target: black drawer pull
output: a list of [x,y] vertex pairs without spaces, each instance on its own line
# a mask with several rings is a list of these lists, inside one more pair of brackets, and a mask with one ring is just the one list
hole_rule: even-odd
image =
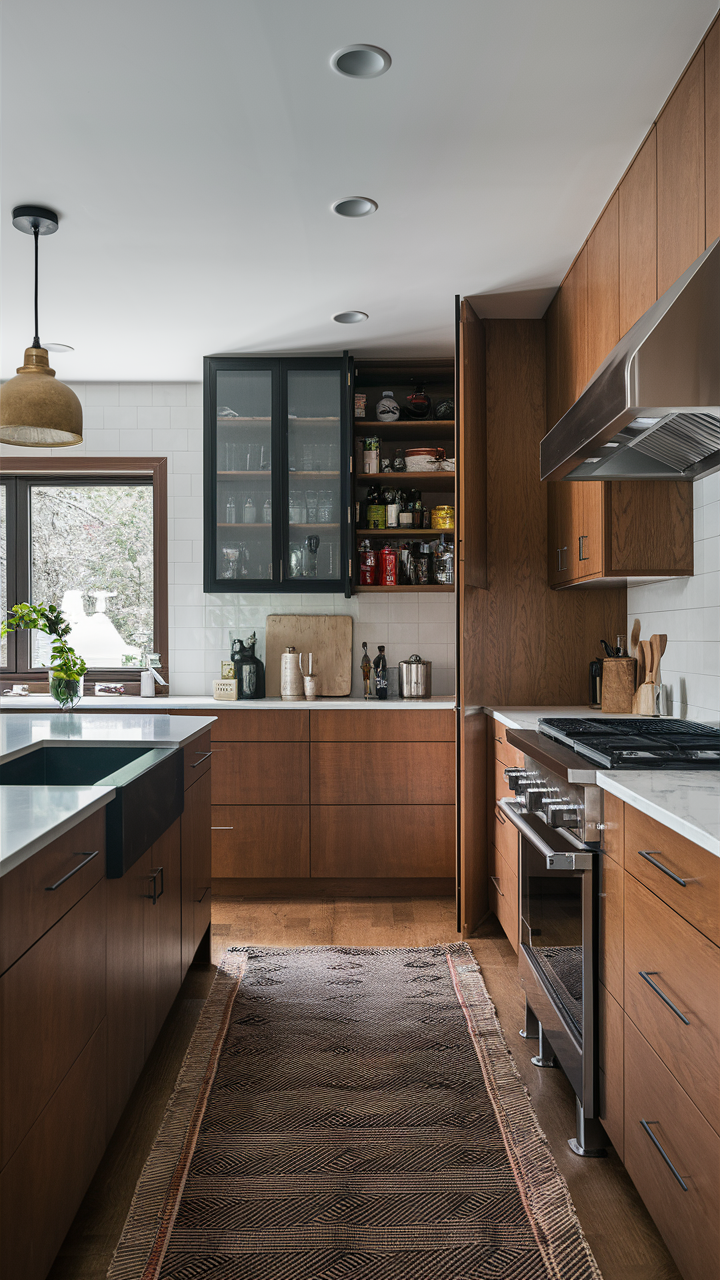
[[638,850],[638,855],[649,862],[679,885],[682,887],[687,887],[687,882],[678,876],[659,861],[647,851]]
[[[153,892],[144,896],[151,900],[155,906],[159,898],[164,892],[164,868],[161,866],[150,873],[149,879],[153,882]],[[157,878],[159,874],[161,881],[161,885],[159,893],[157,890]]]
[[494,741],[495,741],[502,744],[503,740],[501,737],[495,736],[494,737]]
[[99,849],[86,856],[82,853],[75,855],[85,858],[81,863],[70,871],[53,885],[45,887],[45,891],[52,891],[56,890],[63,884],[77,873],[99,854]]
[[650,1138],[683,1190],[688,1192],[689,1188],[676,1169],[661,1145],[652,1132],[649,1125],[654,1124],[659,1124],[659,1121],[647,1122],[641,1118],[640,1123],[643,1128]]
[[689,1026],[690,1022],[675,1005],[651,979],[650,974],[656,975],[654,971],[645,972],[639,970],[639,975],[684,1024]]
[[198,904],[202,903],[202,902],[209,891],[211,886],[207,886],[202,892],[201,896],[194,901]]
[[499,879],[495,876],[489,877],[495,886],[497,891],[501,896],[505,896],[500,888]]
[[192,768],[198,767],[204,760],[208,758],[213,754],[212,750],[201,755],[200,759],[191,765],[191,769]]
[[506,818],[496,803],[495,808],[495,817],[502,825],[506,825]]

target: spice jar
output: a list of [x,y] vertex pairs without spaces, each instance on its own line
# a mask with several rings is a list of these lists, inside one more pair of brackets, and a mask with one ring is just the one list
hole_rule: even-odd
[[431,518],[431,528],[441,530],[454,530],[454,506],[450,505],[441,505],[432,509]]

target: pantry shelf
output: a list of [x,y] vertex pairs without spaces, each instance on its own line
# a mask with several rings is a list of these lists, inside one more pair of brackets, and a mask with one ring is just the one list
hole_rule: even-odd
[[433,440],[452,440],[454,436],[454,422],[447,420],[432,421],[428,420],[397,421],[390,423],[375,422],[361,419],[354,422],[354,434],[358,436],[369,435],[379,435],[384,441]]
[[382,488],[394,488],[401,487],[414,488],[423,491],[454,491],[455,477],[455,472],[415,472],[404,472],[362,473],[355,476],[356,484],[368,485],[372,484]]
[[405,585],[389,586],[367,585],[356,585],[353,589],[354,593],[374,593],[417,592],[452,593],[455,589],[454,585],[443,585],[433,584],[431,585]]
[[454,534],[454,529],[440,529],[420,528],[413,526],[396,526],[382,529],[374,528],[366,529],[355,527],[355,534],[364,537],[400,536],[410,540],[426,542],[435,539],[441,534]]

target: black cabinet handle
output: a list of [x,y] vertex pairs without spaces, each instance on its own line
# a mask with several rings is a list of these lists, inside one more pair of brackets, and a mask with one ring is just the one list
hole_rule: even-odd
[[491,876],[490,878],[497,890],[500,896],[505,896],[500,888],[499,879],[495,876]]
[[683,1190],[688,1192],[689,1188],[676,1169],[661,1145],[649,1127],[652,1124],[659,1124],[659,1121],[646,1122],[644,1119],[640,1119],[640,1124],[648,1135]]
[[567,562],[562,563],[562,553],[567,551],[567,546],[557,549],[557,567],[558,571],[563,571],[567,569]]
[[503,740],[501,737],[495,736],[494,737],[494,741],[495,741],[502,744]]
[[191,769],[192,768],[198,767],[204,760],[208,758],[213,754],[212,750],[201,755],[200,759],[191,765]]
[[660,998],[686,1026],[691,1025],[689,1021],[675,1005],[651,979],[651,973],[656,976],[654,971],[645,972],[643,971],[638,971],[640,976]]
[[[149,879],[153,882],[153,892],[144,896],[152,900],[153,906],[164,893],[164,868],[161,866],[150,873]],[[160,892],[157,891],[157,878],[159,874],[161,881]]]
[[56,890],[63,884],[77,873],[99,854],[99,849],[86,856],[82,853],[75,855],[85,858],[81,863],[70,871],[53,885],[45,887],[45,891],[52,891]]
[[200,898],[194,900],[198,904],[202,903],[202,902],[209,891],[211,886],[207,886],[202,892]]
[[495,814],[496,818],[501,824],[505,825],[506,819],[502,812],[496,803],[495,808]]
[[649,862],[658,869],[665,874],[681,887],[687,887],[687,882],[678,876],[654,857],[650,852],[646,851],[638,850],[638,855]]
[[583,553],[585,549],[584,544],[588,539],[588,535],[579,535],[579,550],[578,557],[581,562],[589,559],[589,556],[584,554]]

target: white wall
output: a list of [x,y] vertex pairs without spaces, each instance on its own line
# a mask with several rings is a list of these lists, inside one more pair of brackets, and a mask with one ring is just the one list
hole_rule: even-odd
[[720,472],[694,483],[694,576],[662,582],[640,584],[628,588],[628,635],[636,618],[641,619],[641,636],[647,640],[652,633],[667,634],[668,642],[661,668],[662,681],[669,686],[672,711],[688,718],[717,719],[720,712]]
[[[202,587],[203,534],[202,519],[202,385],[197,383],[143,384],[115,383],[72,384],[84,407],[84,442],[72,450],[47,450],[47,456],[167,456],[168,462],[169,660],[172,694],[211,693],[213,679],[220,675],[220,660],[229,657],[230,635],[258,633],[260,657],[264,658],[265,620],[269,613],[350,614],[353,618],[353,692],[361,689],[360,662],[362,640],[366,640],[372,657],[383,643],[390,666],[416,652],[433,662],[433,692],[440,694],[454,693],[454,595],[450,593],[367,594],[345,599],[343,595],[204,594]],[[0,456],[27,455],[27,450],[1,445]]]

